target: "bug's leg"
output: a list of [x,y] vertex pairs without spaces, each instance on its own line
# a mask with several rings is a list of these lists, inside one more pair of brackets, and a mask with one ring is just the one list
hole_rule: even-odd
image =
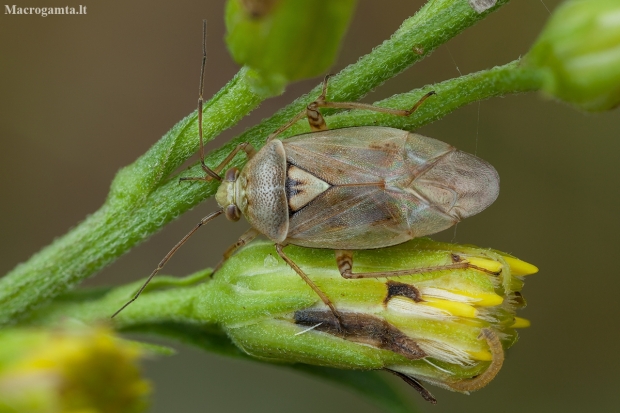
[[328,306],[337,321],[339,329],[342,329],[341,317],[339,313],[332,302],[318,286],[305,274],[301,268],[284,253],[283,248],[286,246],[282,244],[275,244],[277,253],[308,285],[320,298],[326,306]]
[[255,228],[250,228],[249,230],[242,234],[238,240],[233,244],[224,252],[223,257],[214,269],[213,272],[215,273],[223,264],[226,261],[240,248],[244,246],[250,242],[260,234]]
[[386,108],[373,105],[355,102],[344,102],[316,101],[311,104],[316,106],[316,108],[322,107],[324,108],[347,109],[355,109],[368,110],[382,113],[386,113],[398,116],[408,116],[415,112],[422,104],[425,100],[436,93],[434,91],[430,91],[420,98],[411,108],[406,110]]
[[320,96],[313,102],[308,105],[306,109],[306,115],[309,124],[312,131],[319,131],[328,129],[325,121],[322,115],[318,109],[320,107],[326,107],[320,105],[326,102],[326,97],[328,81],[332,75],[329,74],[324,77],[322,88],[322,92]]
[[387,271],[369,272],[363,272],[357,273],[353,272],[353,253],[349,250],[336,250],[335,253],[337,265],[342,277],[348,279],[387,277],[403,276],[407,275],[420,274],[437,271],[472,268],[492,275],[500,274],[484,268],[470,263],[465,259],[456,254],[451,254],[451,264],[440,265],[429,267]]
[[110,317],[113,318],[129,305],[136,300],[146,287],[151,280],[165,265],[181,246],[201,227],[223,213],[221,209],[212,213],[205,217],[187,234],[172,248],[160,262],[157,267],[149,276],[143,285],[133,297]]
[[374,105],[355,102],[332,102],[326,100],[327,85],[330,74],[324,78],[322,93],[317,100],[308,105],[307,112],[308,120],[312,130],[322,130],[327,129],[324,119],[319,113],[318,108],[350,109],[356,109],[369,110],[382,113],[386,113],[398,116],[408,116],[415,112],[422,104],[426,99],[435,94],[435,91],[430,91],[419,99],[410,109],[404,110],[379,107]]
[[267,142],[271,141],[281,133],[303,118],[307,117],[311,130],[314,131],[326,130],[327,128],[325,121],[318,109],[317,102],[325,102],[325,99],[327,91],[327,82],[331,75],[328,75],[324,78],[321,95],[315,101],[310,103],[307,107],[296,115],[287,123],[276,130],[267,138]]
[[[442,382],[442,384],[454,390],[462,392],[466,392],[478,390],[486,386],[497,374],[501,368],[505,357],[503,348],[500,340],[496,332],[488,328],[484,328],[481,332],[478,338],[486,340],[492,355],[492,359],[491,363],[485,371],[479,375],[470,379],[461,380],[456,382]],[[388,369],[384,369],[390,372],[401,378],[419,392],[424,399],[436,405],[436,399],[414,378],[398,372]]]
[[[366,104],[357,102],[336,102],[326,101],[327,85],[328,80],[331,75],[327,75],[324,79],[322,93],[316,101],[311,103],[308,107],[309,112],[311,105],[317,112],[319,107],[339,109],[356,109],[369,110],[382,113],[386,113],[398,116],[408,116],[415,112],[422,104],[425,100],[436,93],[433,91],[428,92],[417,101],[411,108],[406,110],[386,108],[381,107],[370,104]],[[310,114],[308,114],[309,121],[312,129],[312,125],[313,122],[310,118]],[[323,129],[327,128],[325,125]]]
[[[219,180],[221,180],[221,177],[219,177],[219,173],[223,170],[225,166],[229,164],[237,153],[242,150],[246,153],[248,159],[251,159],[257,152],[253,146],[249,142],[245,142],[236,146],[222,162],[215,168],[211,170],[218,175]],[[179,178],[179,181],[197,181],[195,180],[208,181],[213,179],[212,175],[206,175],[202,177],[185,177]]]
[[281,133],[292,126],[294,124],[298,121],[306,116],[306,110],[303,110],[292,118],[289,122],[279,128],[268,136],[266,142],[269,142],[275,138]]
[[395,375],[400,378],[420,393],[424,400],[429,402],[436,405],[437,401],[436,398],[425,388],[423,386],[419,381],[414,378],[399,372],[386,368],[385,370]]
[[479,375],[473,378],[453,383],[447,382],[445,384],[452,389],[463,392],[473,391],[478,390],[486,386],[489,382],[493,380],[502,367],[505,356],[501,342],[496,332],[488,328],[482,329],[478,339],[485,339],[488,345],[492,355],[492,359],[491,363],[485,371]]
[[288,128],[301,119],[306,117],[312,132],[314,132],[328,129],[325,121],[322,115],[318,109],[320,107],[327,107],[323,104],[327,104],[326,99],[327,88],[328,80],[332,75],[326,75],[323,82],[321,95],[314,101],[307,105],[306,109],[296,115],[293,119],[270,135],[268,141],[274,138],[280,133]]
[[408,110],[403,110],[379,107],[374,105],[355,102],[331,102],[326,100],[327,86],[328,80],[332,75],[328,75],[324,78],[321,95],[316,100],[307,105],[306,109],[297,114],[287,123],[269,135],[267,142],[271,141],[281,133],[303,118],[307,118],[312,131],[319,131],[328,129],[325,121],[318,108],[351,109],[359,109],[368,110],[400,116],[408,116],[415,112],[424,101],[429,97],[435,94],[435,91],[430,91],[421,98]]

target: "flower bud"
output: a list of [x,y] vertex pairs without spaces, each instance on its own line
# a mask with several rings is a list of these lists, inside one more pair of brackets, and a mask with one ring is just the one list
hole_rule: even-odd
[[273,85],[283,87],[287,82],[312,77],[325,72],[333,62],[355,6],[356,0],[229,0],[226,7],[227,45],[235,61],[242,65],[247,65],[272,81]]
[[93,329],[82,328],[78,330],[4,330],[0,335],[0,412],[40,413],[117,412],[141,412],[147,408],[146,398],[151,386],[140,377],[139,370],[135,363],[141,352],[137,345],[116,338],[103,328]]
[[227,261],[212,280],[220,290],[218,303],[204,302],[220,308],[222,324],[236,345],[252,356],[271,361],[301,363],[360,370],[385,369],[395,373],[418,389],[427,400],[435,400],[416,380],[420,379],[455,391],[466,392],[483,387],[495,376],[501,367],[506,349],[517,341],[515,328],[527,326],[529,322],[515,316],[515,311],[526,304],[520,292],[523,286],[522,276],[537,272],[536,267],[498,251],[436,242],[429,239],[416,239],[403,244],[383,249],[354,251],[353,272],[366,272],[412,270],[412,275],[384,278],[343,279],[337,268],[333,251],[287,246],[285,252],[316,284],[329,298],[339,313],[339,320],[310,288],[279,258],[272,244],[267,242],[254,242]]
[[620,104],[620,3],[616,0],[571,0],[557,8],[525,60],[525,65],[541,69],[543,76],[543,90],[555,97],[589,111],[600,111],[612,109]]

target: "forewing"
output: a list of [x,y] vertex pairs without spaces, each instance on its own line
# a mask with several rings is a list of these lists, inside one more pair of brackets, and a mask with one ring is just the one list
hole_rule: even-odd
[[400,243],[412,238],[408,223],[407,211],[412,208],[424,208],[424,205],[411,203],[408,207],[403,205],[403,200],[377,187],[367,186],[333,186],[305,207],[291,216],[289,222],[289,231],[287,241],[297,245],[339,249],[357,249],[376,248]]
[[332,186],[305,206],[291,215],[287,241],[297,245],[338,249],[357,249],[378,248],[397,244],[412,238],[431,234],[452,226],[457,220],[441,211],[412,185],[417,176],[424,174],[454,148],[442,142],[393,128],[376,127],[362,127],[327,131],[304,135],[284,141],[287,161],[328,183]]
[[394,178],[408,173],[416,165],[406,164],[404,157],[404,147],[409,133],[398,129],[379,127],[363,127],[332,130],[303,135],[283,141],[288,162],[307,171],[332,185],[338,185],[360,183],[374,183],[388,181]]

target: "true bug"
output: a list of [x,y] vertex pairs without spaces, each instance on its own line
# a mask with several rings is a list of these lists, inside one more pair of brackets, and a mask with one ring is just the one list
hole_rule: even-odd
[[[240,248],[261,233],[274,241],[277,253],[316,293],[339,320],[339,313],[330,300],[282,250],[288,244],[335,250],[336,262],[341,275],[346,278],[388,277],[440,270],[475,267],[456,256],[451,264],[432,268],[364,273],[353,273],[353,250],[380,248],[398,244],[414,238],[435,233],[450,227],[462,219],[482,211],[496,199],[499,191],[499,177],[494,168],[485,161],[437,140],[394,128],[368,126],[329,130],[318,108],[362,109],[402,116],[410,116],[433,92],[426,93],[410,110],[389,109],[353,102],[326,102],[328,76],[324,81],[321,95],[290,121],[270,135],[265,146],[257,151],[248,143],[239,144],[214,170],[205,165],[202,129],[203,86],[206,50],[204,41],[199,91],[198,114],[201,165],[206,176],[181,180],[220,180],[221,184],[215,197],[221,209],[203,218],[162,260],[136,295],[112,316],[116,315],[137,298],[149,282],[174,254],[197,229],[223,213],[230,221],[238,221],[242,214],[252,226],[224,253],[224,261]],[[307,117],[313,132],[281,141],[274,138],[303,117]],[[250,160],[243,169],[231,168],[221,178],[220,173],[239,151],[244,151]]]

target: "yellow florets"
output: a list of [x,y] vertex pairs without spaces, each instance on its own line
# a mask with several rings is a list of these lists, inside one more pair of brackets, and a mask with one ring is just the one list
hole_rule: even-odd
[[11,352],[6,358],[8,362],[0,367],[0,411],[83,413],[124,412],[141,412],[146,408],[146,397],[150,391],[150,384],[142,379],[136,362],[142,352],[137,345],[116,338],[105,328],[90,329],[49,331],[35,330],[21,330],[7,331],[0,336],[0,342],[9,342],[1,352]]

